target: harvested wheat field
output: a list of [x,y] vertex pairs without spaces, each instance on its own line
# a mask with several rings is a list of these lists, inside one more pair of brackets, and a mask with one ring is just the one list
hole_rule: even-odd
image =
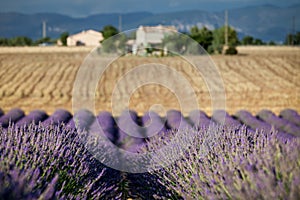
[[[44,110],[49,114],[53,113],[57,108],[61,108],[72,111],[72,92],[76,74],[85,57],[93,49],[85,47],[68,48],[64,47],[20,47],[18,48],[0,48],[0,106],[5,112],[16,107],[23,109],[27,113],[36,109]],[[299,89],[300,67],[300,47],[238,47],[239,55],[235,56],[212,55],[212,60],[218,68],[224,83],[226,98],[226,111],[232,114],[243,108],[255,114],[262,109],[268,109],[277,114],[285,108],[291,108],[300,111]],[[209,114],[212,112],[210,95],[204,81],[195,74],[195,70],[186,62],[175,57],[159,58],[149,58],[128,56],[119,59],[111,64],[99,81],[95,98],[95,112],[106,110],[111,111],[112,92],[120,78],[136,66],[149,63],[162,63],[172,67],[185,76],[193,88],[197,97],[199,108]],[[138,88],[131,94],[128,107],[141,114],[150,109],[152,105],[159,104],[163,106],[164,110],[160,106],[156,112],[163,113],[170,109],[180,109],[176,96],[168,89],[154,84],[150,84]],[[119,112],[127,106],[120,95],[115,109]],[[139,77],[126,84],[134,85],[136,81],[144,77]],[[127,93],[124,91],[119,94]]]

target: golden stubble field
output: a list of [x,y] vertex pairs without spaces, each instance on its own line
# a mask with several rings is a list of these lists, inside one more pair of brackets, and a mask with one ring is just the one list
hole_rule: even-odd
[[[6,111],[17,107],[29,112],[35,109],[41,109],[50,114],[57,108],[63,108],[72,112],[72,92],[76,74],[84,59],[90,51],[89,47],[72,48],[62,47],[17,47],[15,48],[0,48],[0,108]],[[269,109],[278,114],[283,108],[293,108],[300,112],[300,101],[299,97],[300,87],[300,47],[238,47],[239,55],[233,56],[214,55],[210,57],[218,68],[224,83],[226,98],[226,109],[231,115],[241,109],[246,109],[254,114],[263,109]],[[176,57],[160,58],[128,57],[123,57],[114,62],[109,66],[100,80],[95,95],[95,112],[106,110],[112,112],[112,93],[118,81],[128,72],[138,66],[149,63],[160,63],[171,67],[185,77],[194,89],[199,107],[210,115],[212,111],[210,94],[204,81],[188,63]],[[126,95],[128,95],[127,87],[141,81],[144,77],[137,73],[135,77],[122,86],[113,104],[116,114],[127,106],[141,114],[152,107],[161,114],[168,109],[180,109],[176,95],[167,88],[154,84],[150,84],[137,88],[130,96],[128,105]],[[175,82],[174,86],[180,89],[181,85]],[[152,105],[161,105],[164,109],[159,106]]]

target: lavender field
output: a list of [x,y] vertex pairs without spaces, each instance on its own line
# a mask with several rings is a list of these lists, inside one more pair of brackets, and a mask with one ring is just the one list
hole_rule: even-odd
[[[289,109],[282,110],[278,116],[269,110],[262,110],[255,115],[245,110],[240,110],[232,116],[222,110],[217,110],[209,117],[205,112],[196,110],[191,112],[188,117],[184,117],[179,111],[169,110],[164,117],[154,112],[147,112],[142,116],[133,111],[129,111],[129,118],[125,111],[119,117],[114,117],[108,112],[101,112],[96,115],[86,110],[81,110],[73,115],[66,110],[58,109],[50,115],[41,110],[33,110],[27,115],[20,109],[16,108],[4,113],[0,111],[0,162],[0,199],[183,199],[300,199],[300,153],[300,116],[295,110]],[[144,173],[129,173],[113,169],[102,164],[87,150],[82,142],[82,137],[89,133],[98,122],[101,127],[103,136],[119,148],[134,153],[141,153],[145,151],[157,151],[162,145],[162,137],[165,145],[174,140],[176,134],[191,135],[195,137],[190,148],[185,149],[182,153],[182,157],[166,167]],[[213,132],[215,136],[205,154],[201,150]],[[157,162],[148,165],[162,164],[169,158],[165,156]],[[130,136],[126,133],[138,133],[137,137]],[[76,119],[81,119],[78,124]]]

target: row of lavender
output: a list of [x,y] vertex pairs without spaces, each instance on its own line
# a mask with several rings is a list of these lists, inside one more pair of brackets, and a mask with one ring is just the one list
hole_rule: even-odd
[[140,118],[135,111],[124,111],[119,118],[114,118],[109,112],[101,112],[95,117],[91,112],[84,110],[77,112],[73,118],[72,114],[65,110],[61,109],[56,110],[52,115],[48,116],[44,111],[39,110],[35,110],[26,115],[21,109],[13,109],[6,113],[0,110],[0,123],[3,128],[7,128],[11,122],[18,126],[23,126],[32,123],[38,124],[41,123],[46,126],[53,124],[55,125],[63,123],[72,128],[77,127],[73,119],[77,117],[80,121],[80,128],[88,129],[96,123],[99,123],[105,135],[115,144],[120,144],[128,137],[127,133],[131,133],[136,138],[134,143],[144,141],[142,138],[150,137],[170,129],[189,128],[193,126],[207,126],[211,123],[224,124],[238,126],[245,124],[249,130],[263,129],[268,132],[272,127],[276,129],[280,135],[287,137],[300,136],[300,116],[295,110],[289,109],[283,110],[278,117],[272,112],[268,110],[263,110],[258,113],[257,116],[253,116],[249,111],[242,110],[231,116],[224,111],[220,110],[215,111],[211,117],[208,117],[204,112],[196,110],[191,112],[188,118],[184,118],[180,112],[175,110],[171,110],[167,112],[166,118],[162,118],[154,112],[147,112]]

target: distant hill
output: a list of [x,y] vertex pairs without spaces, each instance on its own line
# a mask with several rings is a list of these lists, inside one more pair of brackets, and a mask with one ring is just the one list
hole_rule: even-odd
[[[47,35],[53,38],[59,37],[62,32],[67,31],[70,33],[75,33],[83,30],[90,29],[101,30],[103,26],[110,24],[118,27],[119,17],[119,13],[93,15],[82,18],[75,18],[61,14],[49,13],[26,14],[18,13],[0,13],[0,37],[28,36],[34,39],[41,38],[42,33],[42,21],[47,21]],[[300,31],[300,4],[289,7],[278,7],[269,5],[245,7],[236,9],[229,10],[229,23],[239,32],[239,36],[249,35],[268,41],[272,40],[277,41],[283,41],[286,34],[292,31],[292,18],[295,17],[295,23],[296,31]],[[122,14],[122,29],[125,30],[137,28],[140,25],[175,25],[181,31],[188,32],[191,26],[197,25],[200,27],[204,25],[211,29],[219,27],[224,24],[224,12],[213,12],[201,11],[200,7],[199,10],[195,10],[155,14],[147,12],[139,12]]]

